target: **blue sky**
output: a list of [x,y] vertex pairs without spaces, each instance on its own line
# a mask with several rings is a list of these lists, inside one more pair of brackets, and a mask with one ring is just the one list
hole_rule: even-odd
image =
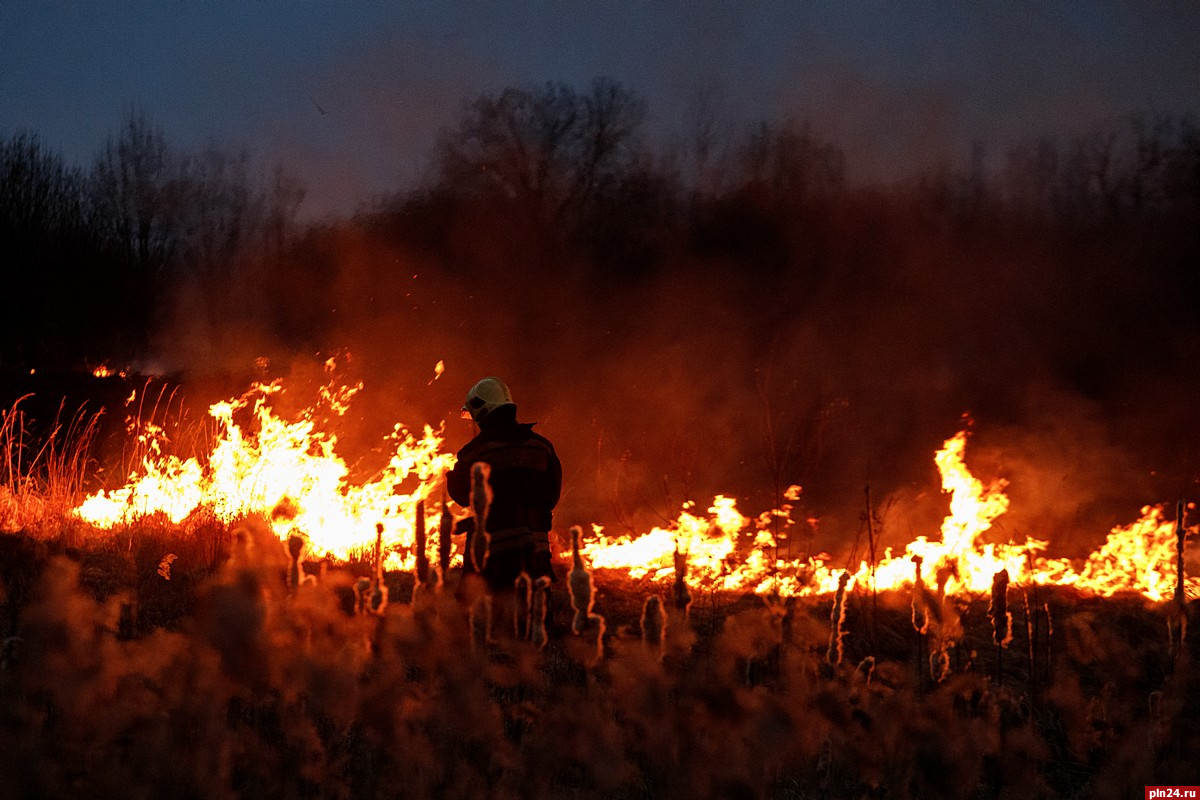
[[707,109],[729,142],[756,119],[796,117],[846,149],[855,179],[889,179],[942,159],[963,159],[975,139],[999,153],[1008,141],[1044,133],[1071,133],[1136,110],[1196,114],[1200,107],[1200,4],[1193,2],[727,2],[406,2],[317,0],[218,2],[35,2],[0,0],[0,136],[22,129],[35,131],[71,160],[87,164],[130,106],[138,103],[179,145],[246,147],[263,160],[279,160],[309,186],[308,213],[345,213],[361,198],[419,181],[438,129],[453,122],[464,99],[481,92],[554,80],[582,87],[595,75],[612,76],[645,97],[648,108],[647,131],[664,147],[686,148],[700,108]]

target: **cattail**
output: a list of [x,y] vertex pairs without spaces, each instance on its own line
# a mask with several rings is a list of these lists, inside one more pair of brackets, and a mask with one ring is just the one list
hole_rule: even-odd
[[1006,647],[1012,639],[1011,622],[1011,614],[1008,610],[1007,601],[1007,590],[1009,582],[1009,576],[1006,568],[994,574],[989,612],[993,628],[993,640],[998,647]]
[[843,571],[839,578],[838,585],[831,614],[831,629],[829,645],[826,656],[826,660],[829,665],[835,667],[840,666],[843,656],[843,645],[845,613],[845,592],[849,577],[848,571]]
[[640,621],[643,642],[648,649],[657,656],[661,658],[667,624],[660,596],[652,595],[645,600]]
[[443,491],[443,497],[439,528],[438,554],[438,560],[442,581],[449,572],[454,521],[450,511],[448,499]]
[[377,536],[374,548],[373,569],[373,579],[371,583],[367,612],[379,615],[384,614],[388,601],[388,589],[384,581],[383,552],[382,538],[384,529],[383,523],[377,522],[376,527]]
[[1050,671],[1052,659],[1052,641],[1053,628],[1052,617],[1048,602],[1043,604],[1043,608],[1046,619],[1046,674],[1047,680],[1049,680]]
[[376,581],[372,586],[368,610],[372,613],[378,615],[383,615],[386,609],[388,602],[388,587],[382,581]]
[[936,595],[931,595],[923,582],[919,581],[916,589],[922,594],[927,628],[931,635],[931,647],[929,657],[929,668],[932,681],[936,684],[945,680],[950,674],[949,648],[958,632],[957,618],[948,613],[945,604],[945,588],[951,575],[957,575],[957,565],[944,565],[936,571],[937,590]]
[[1172,636],[1171,643],[1173,654],[1177,657],[1182,653],[1186,636],[1187,622],[1187,599],[1185,585],[1185,547],[1186,529],[1184,525],[1185,506],[1183,500],[1178,500],[1177,505],[1177,512],[1175,529],[1177,561],[1177,569],[1176,584],[1174,594],[1174,614],[1176,618],[1176,629]]
[[429,568],[429,587],[435,592],[440,591],[444,584],[444,575],[439,565],[435,564],[431,564]]
[[1003,684],[1003,651],[1012,639],[1011,614],[1008,610],[1007,601],[1007,590],[1009,582],[1009,575],[1005,568],[994,574],[989,612],[993,628],[993,640],[996,645],[997,653],[997,684]]
[[568,584],[575,615],[572,626],[574,633],[579,634],[586,628],[593,606],[593,590],[592,579],[583,562],[580,552],[580,541],[582,532],[579,526],[571,527],[573,566],[568,576]]
[[674,560],[675,577],[673,595],[675,609],[686,619],[692,600],[686,581],[688,569],[687,553],[680,551],[677,540],[675,541]]
[[416,570],[415,577],[417,586],[423,586],[429,581],[429,563],[427,550],[425,513],[424,498],[418,500],[416,504],[414,533],[416,554]]
[[377,536],[373,547],[372,558],[372,574],[375,580],[380,580],[382,573],[382,558],[383,552],[382,539],[384,528],[382,522],[377,522],[375,527]]
[[596,649],[591,663],[597,663],[604,657],[603,639],[606,628],[604,616],[592,613],[594,598],[592,578],[583,562],[580,552],[580,541],[583,533],[579,526],[571,527],[573,567],[568,575],[568,585],[575,614],[572,625],[573,632],[578,636],[587,630],[594,630]]
[[355,613],[358,615],[364,615],[370,612],[371,592],[372,582],[369,578],[363,577],[357,580],[355,584]]
[[915,566],[915,577],[912,598],[912,625],[915,631],[922,635],[928,631],[927,603],[927,593],[924,582],[922,572],[923,556],[915,555],[911,558]]
[[532,586],[528,628],[530,641],[539,649],[544,648],[548,641],[548,633],[546,627],[546,620],[550,580],[544,576],[538,578]]
[[876,663],[874,656],[866,656],[857,666],[855,672],[855,680],[861,680],[864,685],[869,685],[872,678]]
[[530,616],[532,609],[532,581],[526,572],[522,571],[514,581],[514,633],[517,640],[527,640],[530,635]]
[[475,571],[482,572],[485,568],[490,546],[490,536],[486,528],[486,522],[492,498],[492,491],[489,484],[490,466],[483,462],[477,462],[472,469],[471,507],[474,518],[474,532],[470,538],[472,543],[470,555]]
[[294,534],[288,537],[286,547],[289,557],[289,566],[287,580],[288,593],[296,593],[303,580],[302,556],[304,547],[304,540],[301,536]]
[[931,651],[929,658],[930,675],[934,683],[940,683],[946,679],[950,673],[950,660],[947,647],[938,645],[934,647]]

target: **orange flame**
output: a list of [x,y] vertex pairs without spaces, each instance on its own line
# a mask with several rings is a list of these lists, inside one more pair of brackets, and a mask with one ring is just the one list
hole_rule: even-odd
[[[780,559],[771,524],[782,519],[791,524],[789,505],[762,515],[753,523],[738,512],[734,500],[718,496],[705,517],[695,514],[689,503],[674,523],[634,538],[608,536],[596,525],[594,539],[581,549],[594,567],[626,570],[632,578],[669,579],[674,573],[673,556],[676,546],[688,553],[688,574],[706,588],[797,595],[829,594],[836,591],[843,571],[849,575],[850,584],[890,590],[914,584],[913,559],[920,558],[929,574],[947,574],[947,592],[989,592],[994,574],[1006,569],[1014,582],[1067,585],[1102,596],[1135,592],[1161,602],[1172,596],[1176,578],[1175,529],[1160,507],[1145,507],[1138,522],[1112,529],[1104,545],[1077,569],[1068,559],[1046,558],[1047,541],[1029,537],[1023,545],[983,542],[980,537],[1009,507],[1003,479],[986,486],[969,472],[964,461],[967,434],[964,430],[945,442],[935,457],[944,492],[950,494],[950,512],[942,524],[938,541],[920,535],[895,556],[889,547],[873,572],[866,562],[842,571],[824,554],[808,560]],[[1200,590],[1200,580],[1188,577],[1185,588],[1193,595]],[[798,500],[800,487],[791,487],[786,497]]]
[[[872,570],[867,562],[839,567],[825,554],[801,559],[781,551],[778,533],[794,538],[802,524],[816,527],[818,519],[794,520],[792,514],[802,488],[789,487],[782,506],[750,519],[739,511],[733,498],[718,495],[703,513],[687,502],[676,520],[637,536],[609,534],[598,524],[579,550],[594,568],[623,571],[632,578],[666,582],[675,576],[677,551],[686,561],[689,580],[704,589],[793,596],[836,592],[843,572],[850,586],[894,589],[914,583],[913,561],[919,557],[927,574],[946,575],[946,592],[989,592],[994,574],[1006,569],[1014,582],[1066,585],[1103,596],[1129,592],[1162,602],[1173,595],[1176,576],[1175,527],[1159,507],[1145,507],[1138,521],[1112,530],[1103,546],[1081,563],[1047,556],[1048,540],[1029,538],[1022,544],[984,542],[983,535],[1010,506],[1003,479],[985,486],[964,464],[967,436],[964,430],[947,440],[934,457],[950,507],[936,538],[919,535],[897,555],[889,547]],[[344,560],[372,549],[380,524],[388,569],[412,569],[415,564],[415,516],[420,500],[431,497],[455,457],[442,451],[442,432],[426,425],[419,436],[398,423],[387,440],[391,454],[386,466],[367,482],[351,482],[347,465],[336,452],[337,437],[317,426],[322,413],[342,416],[360,387],[322,386],[318,403],[290,423],[275,415],[270,400],[284,391],[280,382],[256,384],[244,396],[209,407],[217,428],[211,451],[203,458],[172,455],[163,428],[143,424],[139,436],[145,455],[125,486],[89,496],[75,511],[81,519],[106,528],[156,514],[180,524],[202,511],[230,523],[251,514],[266,518],[282,541],[295,534],[307,539],[306,550]],[[436,503],[430,503],[425,528],[439,529]],[[1200,592],[1200,581],[1192,577],[1185,584],[1190,593]],[[433,556],[438,543],[426,542]]]
[[[270,399],[284,390],[279,382],[255,385],[239,399],[213,404],[208,411],[219,428],[211,452],[204,458],[182,458],[165,452],[167,441],[161,428],[146,424],[141,435],[146,454],[124,487],[91,495],[75,510],[78,517],[104,528],[160,513],[176,524],[204,509],[227,523],[252,514],[266,517],[281,540],[298,533],[309,541],[308,549],[343,560],[374,545],[377,524],[382,525],[389,569],[408,569],[415,563],[414,543],[415,513],[418,501],[430,496],[454,461],[453,456],[441,452],[442,434],[428,426],[417,436],[398,424],[388,439],[392,452],[386,466],[369,482],[352,484],[348,479],[349,468],[336,451],[337,437],[317,429],[315,409],[306,409],[295,423],[282,420],[270,409]],[[333,415],[343,415],[359,387],[322,387],[321,400]],[[250,423],[238,422],[248,411]]]

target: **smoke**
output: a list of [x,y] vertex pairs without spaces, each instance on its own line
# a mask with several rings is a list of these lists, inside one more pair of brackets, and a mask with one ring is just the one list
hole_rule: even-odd
[[734,496],[749,514],[773,506],[791,483],[805,487],[796,514],[821,519],[815,550],[846,551],[860,533],[864,485],[886,510],[880,541],[891,547],[935,530],[947,510],[931,455],[958,429],[972,425],[966,463],[985,482],[1005,478],[1014,503],[992,532],[997,538],[1048,537],[1061,555],[1079,555],[1097,545],[1111,527],[1135,519],[1141,506],[1196,492],[1197,454],[1183,436],[1197,382],[1182,359],[1200,339],[1184,310],[1195,291],[1182,272],[1191,245],[1183,231],[1126,218],[1120,226],[1094,225],[1085,214],[1032,221],[1001,204],[998,183],[951,170],[883,190],[850,186],[814,196],[751,185],[708,198],[668,232],[645,269],[607,264],[568,233],[511,205],[457,198],[434,187],[334,225],[302,230],[281,262],[248,275],[236,310],[209,309],[208,339],[195,333],[193,304],[181,303],[180,324],[166,325],[158,340],[163,361],[186,366],[188,383],[236,395],[250,378],[285,377],[297,406],[304,405],[303,385],[325,380],[323,362],[335,354],[346,380],[364,384],[337,433],[347,461],[368,475],[393,424],[445,423],[446,446],[457,450],[474,432],[457,414],[467,388],[483,375],[500,375],[513,389],[520,415],[553,441],[564,463],[564,489],[555,528],[598,523],[635,532],[673,519],[685,500],[705,506],[716,493]]
[[[860,523],[862,487],[868,483],[906,529],[883,531],[885,543],[933,533],[945,509],[931,455],[970,418],[974,419],[967,463],[984,480],[1008,479],[1013,510],[997,524],[1005,534],[1049,536],[1068,551],[1091,549],[1112,526],[1136,517],[1141,504],[1166,500],[1178,489],[1152,477],[1153,470],[1181,466],[1172,433],[1183,421],[1186,394],[1147,387],[1155,407],[1130,405],[1122,371],[1140,355],[1108,352],[1094,374],[1074,375],[1076,359],[1110,337],[1107,319],[1082,320],[1070,310],[1069,288],[1044,274],[1055,266],[1020,252],[999,257],[928,249],[918,233],[900,232],[899,264],[859,276],[834,274],[808,294],[795,273],[738,276],[736,265],[681,264],[670,274],[599,286],[565,275],[455,273],[407,249],[358,234],[329,233],[326,286],[290,285],[284,275],[277,291],[314,314],[311,354],[292,354],[269,334],[238,336],[239,345],[221,351],[226,379],[253,375],[254,358],[271,353],[269,373],[302,385],[324,379],[321,362],[337,352],[345,378],[365,384],[338,433],[351,461],[368,460],[396,421],[412,426],[445,421],[446,444],[456,450],[474,431],[457,413],[467,388],[483,375],[499,375],[512,386],[521,416],[554,442],[565,465],[560,527],[595,522],[641,529],[674,517],[685,500],[706,504],[717,492],[737,497],[748,512],[773,505],[772,485],[804,485],[803,514],[821,517],[824,550],[852,541]],[[843,263],[864,258],[861,242],[847,237],[829,260]]]

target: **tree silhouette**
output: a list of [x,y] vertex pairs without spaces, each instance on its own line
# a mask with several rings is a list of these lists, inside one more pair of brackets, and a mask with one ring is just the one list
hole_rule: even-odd
[[563,84],[549,83],[538,89],[509,88],[497,95],[483,95],[469,102],[457,127],[442,132],[435,154],[440,184],[461,192],[481,194],[513,203],[538,224],[561,223],[583,211],[605,185],[617,180],[634,160],[635,135],[645,113],[642,102],[618,83],[598,77],[583,95]]
[[90,304],[95,302],[94,242],[82,193],[83,178],[77,169],[67,167],[58,154],[47,149],[37,135],[20,133],[0,142],[0,257],[6,261],[6,291],[10,299],[0,317],[0,363],[19,371],[46,366],[47,359],[73,354],[84,357],[95,345],[95,332],[85,331],[93,316]]

